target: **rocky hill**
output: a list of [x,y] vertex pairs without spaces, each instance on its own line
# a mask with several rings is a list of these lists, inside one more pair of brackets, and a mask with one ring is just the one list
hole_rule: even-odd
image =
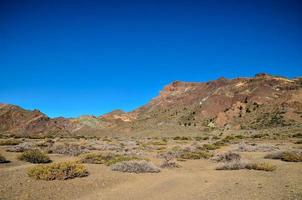
[[11,134],[23,136],[31,136],[67,134],[77,134],[84,135],[91,134],[96,135],[100,134],[123,133],[159,131],[173,132],[200,131],[212,129],[259,129],[273,127],[293,126],[302,124],[302,78],[291,79],[263,74],[257,74],[255,77],[230,79],[221,78],[217,80],[208,82],[186,82],[176,81],[168,85],[162,90],[158,96],[153,99],[147,104],[131,112],[125,112],[117,110],[99,117],[91,116],[84,116],[72,119],[58,118],[51,119],[44,114],[37,110],[31,111],[25,110],[17,106],[4,104],[0,104],[0,133],[5,134]]

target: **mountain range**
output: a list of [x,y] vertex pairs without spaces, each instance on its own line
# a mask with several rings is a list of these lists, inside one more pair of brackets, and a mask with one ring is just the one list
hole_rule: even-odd
[[296,126],[302,125],[302,78],[289,79],[284,77],[270,75],[262,73],[250,78],[238,78],[232,79],[220,78],[216,80],[207,82],[189,82],[175,81],[163,88],[158,95],[148,103],[130,112],[125,112],[121,110],[115,110],[109,113],[99,116],[93,116],[87,115],[76,118],[50,118],[45,114],[37,110],[26,110],[18,106],[4,103],[0,104],[0,135],[5,135],[21,137],[33,137],[31,138],[65,136],[86,135],[129,134],[136,133],[147,134],[153,132],[175,133],[198,132],[213,130],[240,129],[261,129],[273,127]]

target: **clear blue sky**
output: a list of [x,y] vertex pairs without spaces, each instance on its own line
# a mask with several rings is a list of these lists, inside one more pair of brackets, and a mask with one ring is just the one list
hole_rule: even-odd
[[237,0],[179,1],[175,0],[167,1],[163,0],[153,1],[144,0],[136,1],[120,0],[103,1],[25,0],[0,0],[0,102],[16,104],[28,109],[37,108],[52,117],[61,116],[69,117],[84,114],[99,115],[118,108],[129,111],[144,104],[156,95],[163,86],[174,80],[193,81],[207,81],[222,77],[233,78],[239,76],[252,76],[260,71],[290,77],[302,76],[302,1],[284,0]]

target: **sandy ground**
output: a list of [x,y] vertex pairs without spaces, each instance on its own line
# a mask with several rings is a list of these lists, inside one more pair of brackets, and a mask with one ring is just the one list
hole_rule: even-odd
[[[185,162],[181,162],[182,167],[175,169],[164,169],[160,173],[152,174],[131,174],[111,171],[109,167],[103,165],[91,164],[86,165],[90,173],[88,177],[74,179],[63,181],[39,181],[29,178],[26,173],[29,168],[34,165],[16,159],[17,153],[12,153],[6,152],[1,146],[0,153],[13,162],[0,165],[0,199],[33,199],[37,200],[42,199],[53,199],[106,200],[116,200],[120,199],[129,200],[163,200],[186,199],[190,200],[217,199],[233,199],[252,200],[261,199],[265,200],[270,199],[274,200],[289,199],[302,199],[302,163],[290,163],[277,160],[264,160],[277,165],[277,170],[273,172],[268,172],[249,170],[221,171],[215,170],[216,163],[208,160],[189,160]],[[264,153],[249,152],[241,154],[245,157],[252,160],[263,161]],[[55,162],[76,159],[76,157],[69,157],[61,155],[50,155]]]

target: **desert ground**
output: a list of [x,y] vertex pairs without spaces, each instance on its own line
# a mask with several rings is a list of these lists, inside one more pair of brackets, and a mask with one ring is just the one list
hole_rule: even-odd
[[[1,138],[0,154],[9,162],[0,164],[0,199],[68,199],[91,200],[97,199],[112,200],[123,199],[127,200],[146,199],[154,200],[185,199],[193,200],[210,199],[270,199],[274,200],[283,199],[302,199],[302,162],[288,160],[263,158],[267,155],[276,152],[298,152],[300,156],[302,147],[301,140],[301,129],[277,129],[279,130],[253,131],[218,131],[203,133],[197,136],[145,137],[138,136],[128,137],[117,136],[113,137],[42,138],[38,139],[20,138]],[[89,162],[84,162],[83,158],[91,153],[95,154],[107,154],[129,156],[134,156],[154,165],[159,171],[152,173],[141,171],[134,173],[123,171],[112,171],[112,165]],[[66,161],[70,161],[84,166],[89,173],[83,177],[74,177],[63,180],[39,180],[28,175],[28,171],[35,166],[49,165]],[[240,156],[240,160],[248,161],[250,163],[268,163],[268,169],[242,168],[230,170],[226,169],[217,170],[218,166],[235,161],[229,160],[222,161],[216,158],[229,152]],[[40,164],[31,163],[20,159],[21,154],[31,149],[38,149],[48,155],[52,163]],[[165,163],[173,163],[165,168],[161,165]],[[115,165],[127,161],[117,161]]]

